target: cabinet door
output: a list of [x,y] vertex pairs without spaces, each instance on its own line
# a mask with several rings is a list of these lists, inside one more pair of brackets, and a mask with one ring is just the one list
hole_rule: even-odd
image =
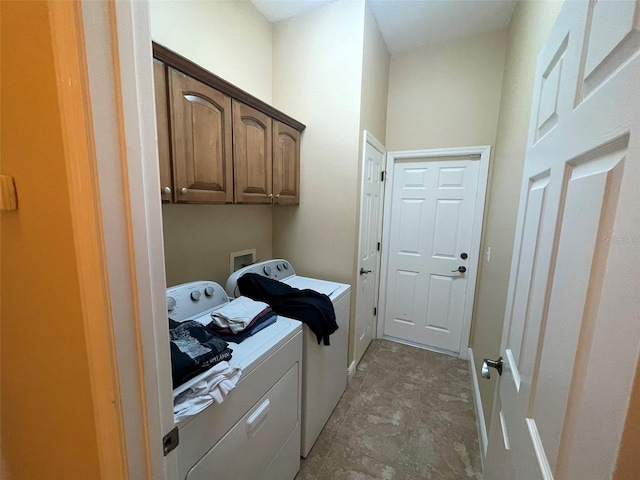
[[161,62],[155,59],[153,60],[155,99],[157,130],[157,136],[160,176],[161,198],[163,202],[172,202],[172,180],[171,163],[169,141],[169,129],[167,95],[165,65]]
[[232,203],[233,197],[231,98],[218,91],[173,69],[169,69],[173,166],[175,197],[176,201],[182,203]]
[[265,204],[271,202],[272,196],[272,121],[270,117],[253,108],[233,100],[233,130],[235,203]]
[[273,120],[273,185],[274,203],[282,205],[295,205],[299,204],[300,184],[300,132],[289,126],[281,122]]

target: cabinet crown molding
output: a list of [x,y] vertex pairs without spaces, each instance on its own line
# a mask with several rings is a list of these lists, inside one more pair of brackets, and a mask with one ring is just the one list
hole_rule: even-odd
[[153,57],[161,61],[167,65],[218,90],[232,98],[252,107],[265,114],[301,132],[306,128],[306,125],[296,120],[263,101],[257,98],[196,64],[190,60],[171,50],[155,42],[152,42],[153,52]]

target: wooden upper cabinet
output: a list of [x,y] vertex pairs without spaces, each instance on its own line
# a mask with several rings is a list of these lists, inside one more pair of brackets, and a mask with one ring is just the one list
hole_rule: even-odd
[[240,102],[233,100],[233,135],[235,203],[256,204],[266,204],[271,203],[273,197],[272,182],[272,119],[267,115]]
[[281,122],[273,120],[273,185],[274,203],[281,205],[295,205],[299,204],[300,191],[300,132],[297,130]]
[[233,203],[232,125],[231,98],[195,79],[169,68],[169,92],[174,185],[176,190],[174,194],[175,201],[182,203]]
[[300,137],[305,125],[172,51],[154,43],[154,81],[157,119],[161,196],[163,202],[192,203],[228,203],[298,205],[300,195]]
[[173,192],[169,137],[169,126],[167,96],[167,88],[165,66],[162,62],[154,59],[153,65],[154,75],[155,99],[156,114],[160,178],[161,198],[163,202],[171,202]]

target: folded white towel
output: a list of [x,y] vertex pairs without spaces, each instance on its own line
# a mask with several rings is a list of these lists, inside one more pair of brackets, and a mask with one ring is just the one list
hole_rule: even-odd
[[218,310],[214,311],[211,315],[212,320],[215,325],[221,328],[229,328],[235,334],[243,331],[252,320],[270,306],[263,302],[256,301],[244,296],[241,296],[222,307]]
[[200,412],[213,403],[222,403],[227,395],[235,387],[241,376],[242,370],[236,366],[230,366],[228,362],[222,361],[208,370],[206,375],[201,380],[179,395],[174,400],[174,420],[176,423],[183,419],[196,414]]

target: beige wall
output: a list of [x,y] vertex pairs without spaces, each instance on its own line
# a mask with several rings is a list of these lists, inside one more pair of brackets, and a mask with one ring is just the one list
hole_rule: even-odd
[[441,44],[427,46],[391,56],[386,145],[388,151],[494,144],[497,124],[506,44],[506,32],[493,32]]
[[99,479],[100,473],[88,358],[66,170],[66,165],[47,2],[1,2],[1,42],[4,52],[12,52],[1,56],[2,81],[1,174],[14,176],[18,192],[18,210],[1,212],[0,268],[0,315],[2,319],[0,334],[2,457],[1,478],[22,479]]
[[256,248],[256,260],[265,260],[271,258],[272,246],[271,206],[229,205],[163,205],[163,227],[167,281],[167,286],[202,279],[214,280],[224,287],[230,272],[230,262],[229,253]]
[[[379,141],[384,144],[386,137],[387,107],[389,82],[390,56],[370,6],[367,3],[365,11],[362,82],[361,109],[360,116],[361,130],[367,130]],[[362,141],[362,134],[359,139]]]
[[[519,3],[515,10],[509,32],[498,127],[493,159],[482,251],[491,246],[491,261],[487,263],[485,255],[481,256],[481,266],[476,295],[471,345],[473,349],[478,373],[484,358],[496,358],[499,354],[510,268],[523,165],[526,148],[531,99],[538,51],[553,23],[561,6],[562,2],[528,1]],[[485,420],[488,428],[492,410],[495,386],[495,376],[489,381],[481,378],[480,390]]]
[[151,35],[154,41],[186,57],[206,69],[266,102],[271,104],[272,94],[272,24],[248,1],[220,0],[211,1],[199,0],[150,0]]
[[364,0],[334,2],[301,15],[274,24],[274,96],[274,105],[308,125],[302,136],[301,151],[301,199],[299,207],[275,208],[273,220],[274,255],[288,257],[295,266],[297,273],[348,283],[352,282],[356,227],[359,129],[364,23]]
[[[150,6],[152,40],[173,50],[267,103],[272,103],[272,25],[249,1],[208,1],[152,0]],[[203,279],[212,280],[224,285],[229,274],[229,252],[253,248],[257,250],[257,259],[272,258],[272,208],[267,206],[222,205],[164,205],[163,220],[167,281],[168,285]]]

